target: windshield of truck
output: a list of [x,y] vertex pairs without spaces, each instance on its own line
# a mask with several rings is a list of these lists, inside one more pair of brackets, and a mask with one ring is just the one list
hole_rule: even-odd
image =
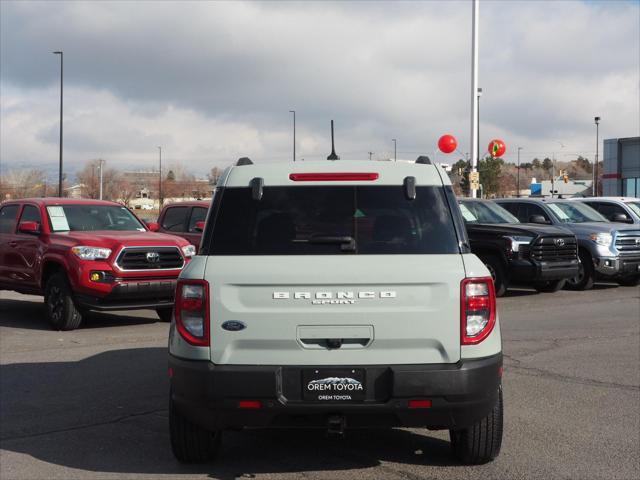
[[605,222],[607,222],[606,218],[592,208],[582,203],[576,202],[557,202],[553,203],[549,202],[547,204],[552,212],[560,222],[565,223]]
[[210,255],[301,255],[344,254],[433,254],[458,253],[458,243],[451,213],[442,187],[417,186],[415,200],[406,199],[403,186],[297,186],[293,187],[264,187],[261,200],[253,200],[251,188],[227,188],[220,191],[220,202],[211,237]]
[[47,211],[49,218],[52,232],[75,231],[96,231],[101,230],[124,231],[145,231],[146,229],[126,207],[114,205],[91,205],[78,204],[74,205],[65,205],[47,206]]
[[640,217],[640,201],[632,201],[628,202],[625,202],[628,207],[639,217]]
[[461,200],[459,203],[465,223],[495,224],[508,223],[520,223],[518,219],[506,210],[495,203],[490,201],[471,201]]

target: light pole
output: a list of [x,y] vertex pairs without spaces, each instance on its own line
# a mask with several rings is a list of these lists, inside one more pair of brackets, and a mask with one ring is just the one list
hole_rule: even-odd
[[519,199],[520,195],[520,152],[522,149],[522,147],[518,147],[517,150],[518,155],[517,162],[518,160],[517,171],[517,196]]
[[59,176],[58,193],[58,197],[62,197],[63,177],[63,51],[56,51],[52,53],[60,56],[60,115],[59,138]]
[[296,112],[295,110],[291,110],[288,112],[293,113],[293,160],[295,163],[296,159]]
[[163,209],[162,208],[163,201],[162,194],[162,147],[158,145],[159,155],[159,210]]
[[[479,132],[477,123],[479,118],[478,105],[478,57],[479,35],[479,0],[472,0],[472,18],[471,45],[472,49],[471,54],[471,102],[470,117],[471,121],[470,130],[471,166],[471,172],[477,172],[479,153]],[[476,197],[477,192],[474,188],[469,190],[472,198]]]
[[394,161],[398,162],[397,161],[397,141],[396,139],[392,139],[392,140],[394,144]]
[[369,156],[369,160],[372,160],[372,155],[375,153],[371,151],[370,151],[368,152],[367,152]]
[[102,200],[103,198],[103,164],[104,160],[103,159],[99,159],[99,164],[100,174],[99,179],[100,183],[99,192],[99,199]]
[[599,142],[599,126],[600,116],[595,116],[594,120],[596,127],[596,148],[595,163],[593,171],[593,175],[592,194],[594,197],[598,195],[597,183],[598,179],[598,164]]

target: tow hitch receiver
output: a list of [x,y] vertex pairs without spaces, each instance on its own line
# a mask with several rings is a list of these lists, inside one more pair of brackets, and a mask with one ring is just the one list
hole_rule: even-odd
[[344,435],[346,426],[346,422],[345,417],[341,415],[336,414],[328,416],[327,435],[329,437],[333,437],[342,438]]

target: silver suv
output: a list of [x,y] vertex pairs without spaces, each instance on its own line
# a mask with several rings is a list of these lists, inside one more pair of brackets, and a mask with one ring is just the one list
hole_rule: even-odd
[[586,197],[582,198],[572,198],[573,201],[579,201],[586,204],[596,210],[611,222],[618,223],[625,223],[640,226],[640,199],[632,197]]
[[174,455],[182,462],[206,461],[218,450],[221,430],[249,427],[318,427],[340,436],[347,428],[404,426],[449,429],[454,453],[465,464],[490,462],[500,451],[503,424],[501,339],[493,282],[484,264],[470,252],[462,218],[447,175],[424,156],[415,164],[358,161],[314,162],[258,166],[245,159],[223,173],[210,209],[199,254],[194,257],[179,279],[169,342],[171,443]]

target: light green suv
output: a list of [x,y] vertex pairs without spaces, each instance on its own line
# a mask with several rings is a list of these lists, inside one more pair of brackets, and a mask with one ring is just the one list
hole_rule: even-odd
[[244,158],[223,173],[209,211],[200,252],[180,274],[169,341],[171,442],[175,456],[185,463],[210,459],[218,448],[222,430],[249,427],[318,427],[340,436],[347,428],[404,426],[449,429],[454,453],[465,464],[485,463],[499,454],[503,424],[501,339],[493,283],[485,266],[470,250],[459,208],[446,173],[423,156],[415,164],[365,161],[336,161],[257,165]]

